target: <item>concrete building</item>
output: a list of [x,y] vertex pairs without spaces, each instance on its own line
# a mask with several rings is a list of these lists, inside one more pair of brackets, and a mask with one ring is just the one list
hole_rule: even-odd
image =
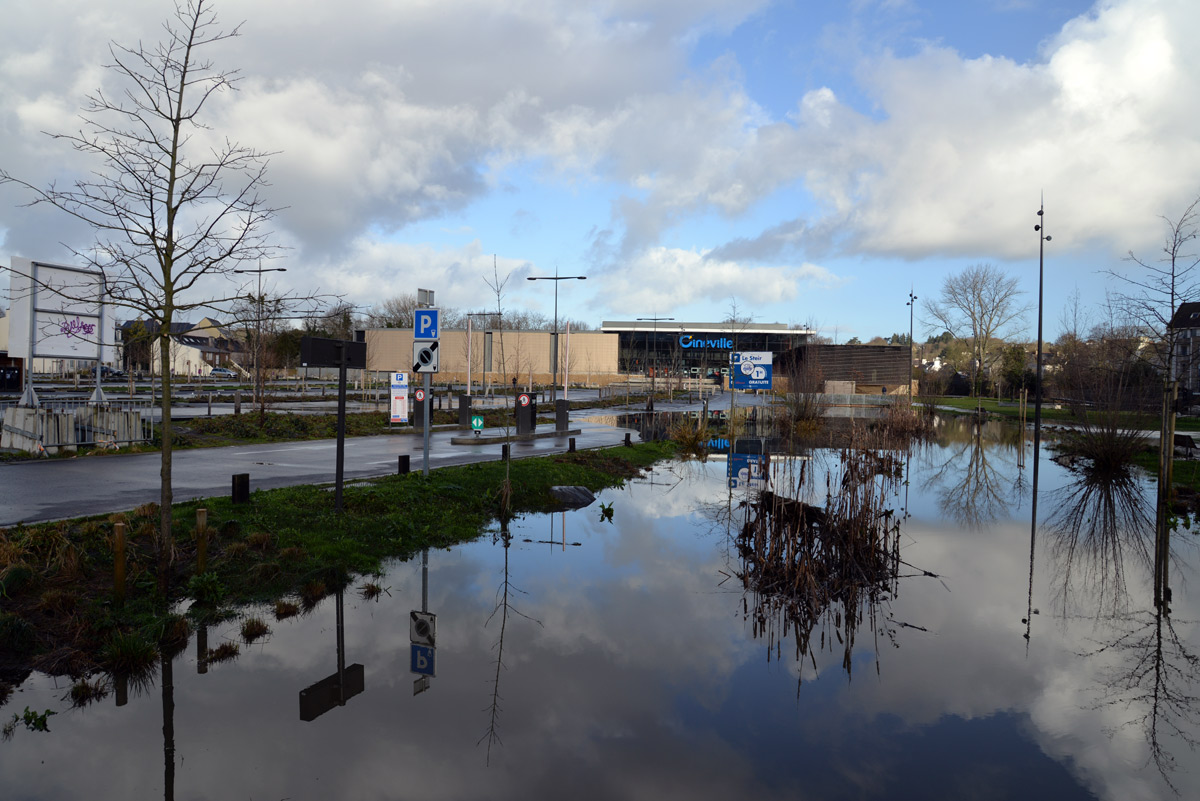
[[[468,363],[471,382],[478,386],[492,386],[515,377],[521,385],[550,383],[553,370],[552,333],[544,331],[494,330],[472,330],[469,348],[466,329],[443,329],[440,333],[438,350],[439,370],[435,377],[436,382],[466,383],[468,379]],[[590,331],[569,333],[565,329],[560,334],[559,382],[589,385],[603,385],[623,378],[618,369],[618,339],[616,335]],[[412,329],[367,329],[360,333],[367,345],[367,371],[380,373],[412,372],[414,339]]]

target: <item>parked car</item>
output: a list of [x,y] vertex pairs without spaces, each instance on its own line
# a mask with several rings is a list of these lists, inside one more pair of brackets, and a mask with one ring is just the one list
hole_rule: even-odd
[[210,378],[223,380],[230,379],[237,377],[235,371],[230,368],[224,367],[214,367],[211,371],[209,375]]
[[[124,371],[110,367],[106,365],[100,365],[100,374],[101,380],[109,380],[122,379],[126,377],[126,373]],[[96,375],[93,367],[82,374],[82,375],[88,378],[92,378]]]

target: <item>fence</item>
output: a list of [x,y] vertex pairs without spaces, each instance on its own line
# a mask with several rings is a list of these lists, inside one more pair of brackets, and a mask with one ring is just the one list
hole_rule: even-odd
[[10,403],[3,410],[3,423],[0,432],[0,447],[43,455],[53,455],[63,452],[73,452],[81,446],[94,446],[116,449],[122,446],[151,441],[153,434],[153,423],[144,412],[145,403],[132,405],[144,408],[132,408],[116,404],[88,405],[86,401],[59,399],[58,403],[47,403],[38,408],[20,407]]

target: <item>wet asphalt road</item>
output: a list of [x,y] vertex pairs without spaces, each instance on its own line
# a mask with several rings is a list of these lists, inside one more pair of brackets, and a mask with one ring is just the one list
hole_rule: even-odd
[[[98,455],[0,465],[0,526],[122,511],[159,499],[160,455],[156,453],[120,455]],[[249,473],[251,490],[334,482],[336,466],[336,439],[175,451],[172,465],[175,502],[230,494],[233,473]],[[411,472],[422,470],[422,437],[414,433],[346,439],[344,477],[350,480],[394,474],[398,468],[398,455],[409,454]],[[500,459],[501,444],[451,445],[449,439],[465,434],[456,428],[431,434],[430,469]],[[603,424],[573,421],[570,428],[582,431],[575,438],[579,450],[616,445],[623,443],[626,430]],[[567,451],[570,440],[565,435],[512,444],[514,459]],[[639,441],[638,433],[632,432],[633,442]]]

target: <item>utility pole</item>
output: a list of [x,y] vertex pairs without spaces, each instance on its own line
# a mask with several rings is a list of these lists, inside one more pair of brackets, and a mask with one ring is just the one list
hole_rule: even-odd
[[267,272],[285,272],[286,268],[281,267],[263,268],[259,259],[259,266],[255,269],[235,269],[236,274],[257,274],[257,289],[256,302],[257,312],[254,356],[255,384],[256,395],[260,410],[260,426],[265,415],[265,388],[262,373],[262,330],[265,302],[265,298],[262,292],[262,273]]
[[647,411],[653,411],[654,407],[654,396],[656,392],[657,360],[657,322],[662,321],[672,321],[676,318],[670,317],[654,317],[647,317],[635,318],[639,321],[653,321],[653,359],[652,386],[650,398],[647,407]]
[[556,271],[554,276],[530,276],[526,279],[530,281],[545,280],[554,281],[554,318],[552,338],[552,379],[551,402],[556,401],[557,383],[558,351],[557,330],[557,305],[558,283],[563,280],[586,280],[586,276],[581,275],[573,276],[558,276],[558,268],[556,264]]

